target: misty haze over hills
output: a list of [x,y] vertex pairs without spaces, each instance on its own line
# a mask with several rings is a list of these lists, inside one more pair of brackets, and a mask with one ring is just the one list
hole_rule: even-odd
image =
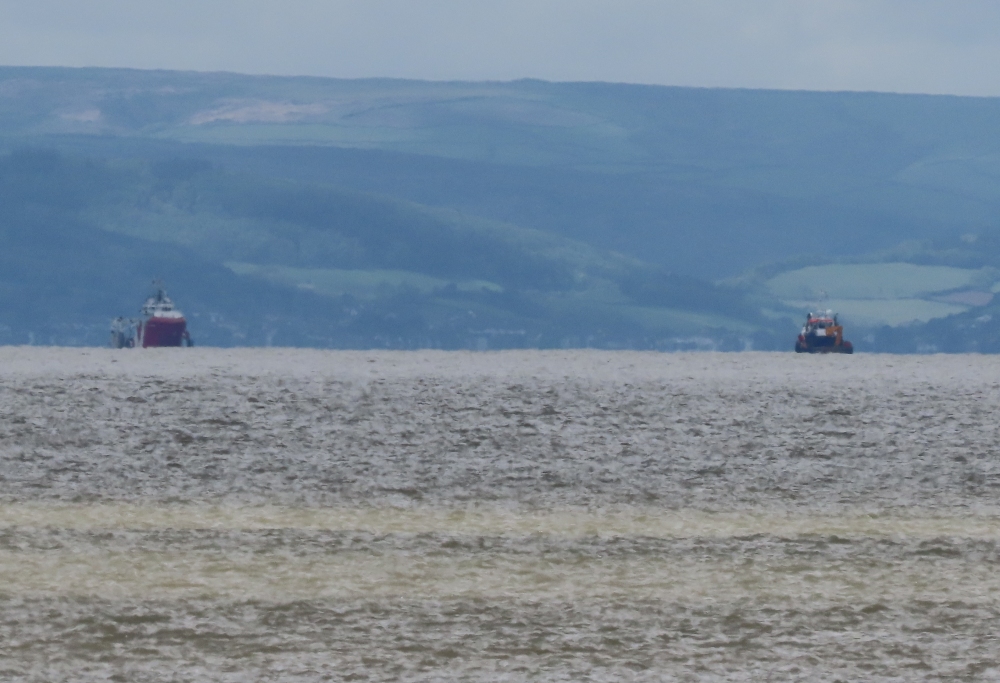
[[789,348],[805,307],[827,303],[840,309],[859,350],[1000,350],[1000,314],[992,297],[1000,279],[996,217],[1000,199],[1000,100],[937,96],[698,89],[592,83],[455,83],[274,77],[101,69],[0,68],[0,260],[0,342],[103,344],[109,317],[134,313],[152,276],[163,276],[202,343],[473,348],[582,345],[616,348]]

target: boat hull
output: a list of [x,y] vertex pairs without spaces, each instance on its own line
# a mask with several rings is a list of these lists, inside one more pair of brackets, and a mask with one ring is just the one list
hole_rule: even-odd
[[186,337],[186,320],[182,318],[161,318],[153,317],[143,323],[141,336],[142,336],[142,348],[165,347],[178,347],[182,346]]
[[798,353],[830,353],[853,354],[853,345],[848,341],[844,341],[840,344],[824,343],[826,344],[812,344],[798,340],[795,345],[795,351]]

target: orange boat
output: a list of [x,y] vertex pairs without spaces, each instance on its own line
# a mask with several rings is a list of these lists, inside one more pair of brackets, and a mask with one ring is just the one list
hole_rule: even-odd
[[816,314],[812,312],[808,313],[806,323],[802,329],[795,344],[795,352],[800,353],[838,353],[853,354],[853,348],[851,342],[843,339],[843,328],[839,323],[836,315],[830,310]]

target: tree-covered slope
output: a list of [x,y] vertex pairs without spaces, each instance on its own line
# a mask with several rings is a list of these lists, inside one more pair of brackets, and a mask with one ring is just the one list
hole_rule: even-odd
[[770,324],[745,302],[741,293],[688,277],[672,275],[655,266],[551,234],[376,195],[322,185],[231,173],[200,160],[107,161],[35,149],[22,149],[0,158],[0,318],[6,326],[6,341],[53,340],[65,343],[100,343],[108,318],[135,310],[151,277],[163,277],[189,314],[201,342],[309,344],[328,346],[546,346],[587,343],[617,346],[664,346],[694,335],[737,346],[756,336],[766,341]]
[[185,142],[188,156],[209,156],[223,164],[250,165],[259,172],[350,187],[555,233],[642,258],[677,272],[710,278],[730,276],[761,263],[807,253],[847,255],[891,247],[902,240],[936,238],[980,231],[994,225],[1000,190],[994,180],[1000,169],[1000,103],[996,99],[863,93],[826,93],[680,88],[597,83],[450,83],[388,80],[348,80],[120,70],[0,68],[0,135],[6,140],[89,146],[93,153],[145,155]]
[[[266,77],[233,74],[99,69],[0,68],[0,151],[57,149],[66,168],[44,171],[23,192],[47,194],[6,222],[7,233],[48,211],[81,235],[100,230],[76,248],[112,239],[230,278],[234,292],[257,291],[314,302],[321,314],[253,333],[270,311],[248,315],[246,323],[218,327],[218,343],[267,338],[279,343],[492,345],[581,344],[666,346],[681,338],[784,346],[797,327],[786,315],[808,302],[777,292],[753,273],[778,274],[819,264],[918,263],[920,256],[900,244],[945,245],[981,238],[974,251],[989,252],[1000,206],[1000,101],[990,98],[678,88],[598,83],[480,83]],[[921,289],[923,299],[907,301],[931,337],[975,345],[979,327],[958,323],[981,308],[962,291]],[[868,328],[880,319],[895,321],[889,333],[864,331],[865,338],[890,339],[909,309],[888,311],[853,293]],[[253,309],[225,297],[216,303],[197,287],[211,319]],[[60,172],[86,177],[62,187]],[[924,265],[954,266],[939,254]],[[857,282],[877,281],[873,270]],[[722,279],[737,288],[710,285]]]

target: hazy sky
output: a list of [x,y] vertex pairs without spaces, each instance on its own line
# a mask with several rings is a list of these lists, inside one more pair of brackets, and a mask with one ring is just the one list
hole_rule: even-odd
[[855,90],[1000,95],[1000,0],[987,0],[319,0],[0,0],[0,65],[114,66],[350,77],[384,76],[435,79],[509,79],[532,77],[554,80],[598,80],[682,85]]

